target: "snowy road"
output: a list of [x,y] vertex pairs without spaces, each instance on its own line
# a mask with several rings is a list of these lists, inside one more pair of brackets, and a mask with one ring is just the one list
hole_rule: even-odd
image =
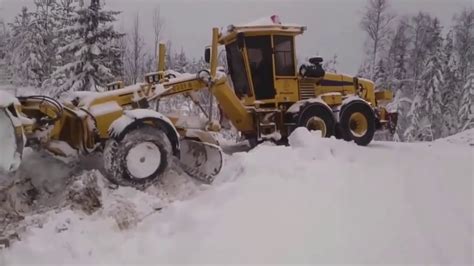
[[[292,147],[281,147],[262,145],[247,153],[237,153],[227,158],[226,166],[212,187],[198,186],[191,199],[174,202],[160,212],[150,215],[129,230],[120,231],[114,220],[102,212],[89,216],[71,211],[52,213],[42,228],[30,229],[25,239],[0,255],[0,265],[35,264],[98,264],[219,263],[294,263],[405,264],[473,264],[473,201],[474,157],[472,143],[473,130],[448,141],[443,140],[432,143],[409,144],[376,142],[367,147],[359,147],[354,144],[330,139],[320,139],[303,130],[298,130],[290,140]],[[145,193],[126,188],[124,194],[139,211],[152,205],[153,199]]]

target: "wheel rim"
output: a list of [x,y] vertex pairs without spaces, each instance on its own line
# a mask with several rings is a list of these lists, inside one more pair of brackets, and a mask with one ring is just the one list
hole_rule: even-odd
[[359,112],[355,112],[350,116],[349,121],[349,127],[352,134],[357,137],[361,137],[365,135],[367,133],[368,129],[368,123],[367,119],[363,114]]
[[161,152],[159,148],[155,143],[149,142],[142,142],[132,147],[128,152],[126,159],[127,168],[130,174],[134,177],[139,179],[146,178],[154,174],[158,169],[160,165],[161,161]]
[[321,134],[323,137],[326,136],[327,129],[326,124],[322,118],[315,116],[309,119],[306,124],[306,128],[310,131],[321,131]]

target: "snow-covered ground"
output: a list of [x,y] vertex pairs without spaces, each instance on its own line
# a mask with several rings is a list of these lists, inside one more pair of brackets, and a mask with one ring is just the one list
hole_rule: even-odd
[[[165,188],[177,194],[156,196],[155,190],[140,192],[130,188],[104,189],[101,198],[103,207],[91,216],[68,208],[26,218],[42,225],[29,228],[18,243],[0,253],[0,265],[36,264],[55,265],[78,264],[121,264],[198,263],[210,264],[247,263],[295,263],[404,264],[473,264],[473,195],[474,163],[473,144],[474,130],[441,141],[414,144],[375,142],[366,147],[331,139],[321,139],[303,129],[299,129],[290,137],[291,148],[264,144],[249,152],[236,153],[227,157],[225,167],[212,186],[200,185],[176,176],[175,189]],[[90,170],[83,174],[100,177],[100,171]],[[165,202],[164,199],[172,196],[177,200]]]

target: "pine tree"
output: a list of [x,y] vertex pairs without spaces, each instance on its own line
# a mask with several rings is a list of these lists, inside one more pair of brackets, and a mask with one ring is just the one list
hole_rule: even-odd
[[180,73],[184,73],[188,72],[189,64],[188,60],[185,53],[183,49],[181,49],[180,53],[176,53],[174,56],[174,65],[173,70],[174,70]]
[[461,98],[459,111],[458,116],[459,114],[459,130],[462,131],[469,129],[474,128],[474,65],[469,69],[469,73],[466,84],[463,87],[461,94]]
[[407,65],[408,49],[410,42],[408,34],[408,26],[404,19],[400,21],[397,27],[394,35],[391,41],[390,47],[387,55],[388,59],[387,58],[389,68],[388,73],[389,71],[390,80],[395,82],[394,86],[391,86],[394,92],[400,91],[398,90],[404,91],[405,87],[405,82],[404,82],[407,77]]
[[460,100],[458,106],[458,130],[461,131],[472,127],[473,122],[473,95],[472,88],[474,68],[474,9],[468,8],[461,11],[459,15],[455,16],[454,20],[455,24],[454,29],[454,39],[455,37],[454,48],[457,55],[458,65],[457,70],[458,70],[460,93]]
[[23,7],[20,14],[15,17],[14,22],[10,24],[12,35],[8,46],[11,53],[9,57],[9,64],[11,68],[11,72],[16,74],[13,80],[14,84],[24,86],[31,85],[36,86],[39,82],[39,76],[35,70],[41,69],[40,61],[38,59],[36,48],[36,44],[39,42],[37,32],[35,28],[36,24],[34,22],[34,13],[28,11],[27,7]]
[[171,41],[167,41],[166,44],[166,48],[165,65],[165,69],[174,69],[175,62],[174,61],[172,46],[172,42]]
[[2,60],[6,57],[7,51],[7,44],[10,37],[6,25],[3,20],[0,19],[0,60]]
[[442,95],[441,92],[444,80],[443,79],[443,58],[445,57],[442,49],[443,47],[443,40],[441,36],[441,27],[438,19],[434,18],[431,30],[431,40],[429,43],[431,47],[429,51],[429,57],[425,69],[422,76],[423,84],[423,91],[426,92],[426,99],[422,106],[424,113],[423,115],[430,124],[431,130],[430,136],[436,139],[441,137],[441,127],[443,124],[443,115],[442,111],[443,107]]
[[426,127],[425,125],[421,125],[421,121],[422,119],[420,116],[420,112],[422,99],[420,95],[416,95],[411,102],[410,108],[407,113],[407,119],[409,122],[407,127],[403,135],[404,139],[409,142],[415,141],[421,139],[420,135],[421,129]]
[[58,88],[51,92],[56,95],[66,91],[78,91],[91,90],[96,91],[114,79],[114,74],[111,68],[114,62],[118,60],[119,54],[110,52],[112,42],[124,35],[115,31],[112,24],[119,12],[102,10],[102,6],[98,0],[91,0],[90,6],[86,7],[83,5],[75,11],[72,18],[74,25],[65,29],[66,33],[74,37],[68,44],[62,47],[58,51],[60,55],[73,54],[73,61],[66,64],[58,69],[53,75],[57,77],[66,76],[65,81],[59,80],[62,84],[58,84]]
[[441,90],[443,102],[443,123],[441,136],[444,137],[451,135],[457,132],[458,127],[458,114],[457,116],[460,91],[458,77],[457,60],[455,54],[454,48],[453,31],[450,31],[446,36],[445,42],[443,50],[444,55],[443,70],[443,77],[444,83]]
[[56,57],[55,57],[58,46],[56,41],[57,29],[60,26],[55,18],[55,14],[57,10],[57,5],[56,0],[35,0],[36,10],[34,14],[34,25],[33,29],[37,38],[37,41],[35,46],[35,50],[39,64],[38,68],[34,70],[38,76],[38,87],[44,86],[43,84],[50,76],[56,63]]
[[389,48],[385,58],[386,64],[387,80],[386,89],[390,89],[394,94],[394,98],[392,102],[387,105],[390,111],[398,113],[398,123],[393,138],[396,141],[405,141],[404,133],[410,124],[410,120],[408,116],[408,112],[411,107],[411,99],[412,92],[409,88],[411,84],[407,70],[408,66],[408,61],[407,61],[409,49],[411,42],[409,34],[409,26],[407,22],[410,18],[404,17],[399,20],[394,33],[390,40]]
[[[77,5],[75,0],[58,0],[57,5],[55,12],[55,16],[56,24],[58,25],[57,29],[55,42],[58,48],[65,46],[71,42],[74,36],[72,34],[68,34],[68,30],[64,30],[74,25],[73,17],[78,6]],[[57,66],[65,65],[67,62],[71,62],[73,55],[69,54],[58,55],[56,50]]]
[[430,15],[426,13],[420,12],[417,16],[413,17],[410,24],[410,37],[412,40],[411,48],[408,56],[409,60],[408,64],[409,68],[408,70],[411,74],[410,78],[413,80],[412,88],[415,89],[418,87],[418,82],[420,81],[420,77],[426,62],[427,52],[427,46],[429,46],[430,37],[429,30],[432,24],[432,19]]
[[441,132],[440,127],[443,123],[442,118],[442,105],[441,92],[443,80],[442,67],[443,58],[441,28],[438,18],[431,19],[430,17],[420,13],[414,20],[415,30],[415,46],[413,50],[424,54],[416,55],[422,62],[413,62],[414,72],[413,77],[415,81],[414,99],[409,113],[410,125],[404,135],[411,140],[431,141],[441,136]]
[[462,10],[459,15],[455,16],[454,20],[455,24],[454,28],[455,42],[455,48],[458,55],[458,60],[460,76],[462,83],[462,85],[466,82],[467,78],[470,74],[471,67],[474,62],[474,8]]
[[377,89],[378,88],[387,88],[388,84],[388,75],[386,67],[386,65],[383,58],[380,58],[378,61],[374,70],[374,81]]

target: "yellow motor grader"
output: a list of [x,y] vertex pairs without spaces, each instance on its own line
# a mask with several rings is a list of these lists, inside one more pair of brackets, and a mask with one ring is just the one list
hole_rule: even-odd
[[[124,87],[122,82],[111,83],[106,92],[74,92],[72,99],[60,101],[45,96],[11,97],[4,93],[0,94],[0,135],[4,149],[0,166],[5,172],[17,169],[24,145],[44,148],[56,154],[66,156],[72,152],[87,154],[97,150],[102,150],[107,178],[120,185],[142,187],[152,184],[162,176],[173,162],[177,162],[184,171],[203,182],[211,183],[222,167],[222,153],[214,136],[220,129],[219,123],[211,119],[213,111],[212,99],[216,100],[222,114],[253,146],[264,140],[272,140],[283,143],[295,128],[302,127],[321,132],[322,137],[333,136],[362,145],[370,144],[376,130],[384,129],[395,130],[397,113],[390,113],[381,105],[393,99],[390,92],[376,89],[373,82],[365,79],[338,74],[325,72],[321,65],[322,59],[317,57],[309,59],[309,63],[297,67],[295,51],[295,38],[307,29],[303,26],[282,24],[276,15],[254,23],[239,25],[230,25],[226,30],[212,29],[212,44],[205,51],[205,58],[211,67],[192,75],[173,76],[165,75],[165,45],[159,45],[158,71],[145,76],[146,83]],[[154,108],[161,100],[176,95],[186,95],[198,106],[209,119],[198,127],[190,128],[179,122],[182,118],[162,115]],[[227,59],[228,73],[217,72],[218,52],[220,46],[224,47]],[[205,89],[212,95],[209,110],[203,109],[195,93]]]

